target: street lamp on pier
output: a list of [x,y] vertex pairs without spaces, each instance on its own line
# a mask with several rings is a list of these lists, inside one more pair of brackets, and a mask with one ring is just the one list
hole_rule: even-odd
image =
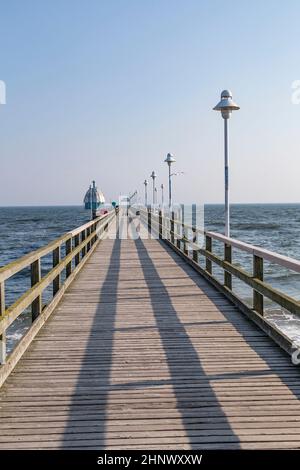
[[175,162],[176,161],[174,157],[171,153],[168,153],[166,158],[164,161],[168,164],[169,178],[169,209],[171,209],[172,203],[172,194],[171,177],[172,177],[171,172],[171,164]]
[[229,200],[229,166],[228,143],[228,119],[230,118],[232,111],[239,110],[240,108],[232,99],[232,93],[228,90],[224,90],[221,94],[221,99],[217,105],[213,109],[221,112],[222,117],[224,120],[224,155],[225,177],[225,236],[230,237],[230,223]]
[[147,189],[148,181],[145,179],[144,183],[145,187],[145,207],[147,207],[148,201],[147,193]]
[[155,205],[156,197],[155,199],[156,189],[155,184],[155,180],[157,176],[154,170],[153,170],[150,176],[152,178],[153,182],[153,205]]

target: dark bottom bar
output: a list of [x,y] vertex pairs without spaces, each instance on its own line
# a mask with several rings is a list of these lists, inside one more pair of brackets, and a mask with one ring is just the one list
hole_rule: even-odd
[[59,469],[64,465],[68,468],[106,468],[110,466],[118,466],[118,468],[141,468],[152,465],[176,466],[178,465],[193,466],[197,466],[201,468],[218,468],[241,469],[244,464],[247,468],[265,465],[269,468],[273,464],[280,468],[289,465],[298,465],[299,452],[294,450],[278,451],[244,451],[236,450],[220,451],[200,450],[182,451],[178,450],[174,451],[164,451],[156,450],[146,451],[75,451],[60,450],[56,451],[1,451],[1,467],[4,468],[4,463],[12,468],[15,464],[18,468],[24,468],[28,465],[32,468],[53,468],[54,465],[59,465]]

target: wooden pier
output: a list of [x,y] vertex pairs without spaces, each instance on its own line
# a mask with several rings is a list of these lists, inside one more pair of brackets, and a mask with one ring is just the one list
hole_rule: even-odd
[[[254,275],[243,273],[231,262],[231,248],[250,250],[250,245],[228,239],[218,234],[206,233],[206,249],[198,247],[196,237],[191,243],[185,233],[176,231],[176,218],[166,219],[161,213],[153,216],[141,213],[142,225],[139,232],[155,228],[161,239],[124,239],[106,235],[116,233],[116,216],[112,213],[66,235],[59,240],[11,265],[0,269],[0,281],[2,296],[2,316],[0,322],[2,338],[2,364],[0,374],[3,384],[0,390],[0,449],[271,449],[300,448],[300,372],[290,359],[292,343],[264,318],[263,297],[272,296],[295,312],[300,304],[263,283],[263,259],[278,256],[277,261],[297,270],[297,262],[263,250],[253,253]],[[32,288],[9,309],[5,308],[5,280],[20,268],[31,264]],[[9,356],[5,354],[5,331],[15,318],[31,304],[34,323],[16,348]],[[242,303],[232,291],[232,278],[236,274],[253,286],[254,304],[251,308]],[[40,275],[40,258],[53,250],[53,269],[43,279]],[[42,290],[53,283],[54,299],[44,308],[40,299]],[[224,260],[212,253],[212,240],[217,239],[225,244]],[[226,275],[222,284],[213,277],[213,263],[223,266]],[[61,258],[59,250],[63,243],[67,247],[65,257]],[[65,281],[59,277],[64,269],[67,275]],[[202,255],[204,266],[199,262]]]

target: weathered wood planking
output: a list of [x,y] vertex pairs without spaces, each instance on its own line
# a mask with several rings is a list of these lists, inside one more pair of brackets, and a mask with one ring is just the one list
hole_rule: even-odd
[[229,449],[244,448],[255,449],[300,448],[300,370],[292,364],[289,357],[178,256],[157,240],[105,240],[100,244],[67,291],[52,316],[40,332],[0,391],[0,448],[29,449],[79,448],[84,449],[164,449]]

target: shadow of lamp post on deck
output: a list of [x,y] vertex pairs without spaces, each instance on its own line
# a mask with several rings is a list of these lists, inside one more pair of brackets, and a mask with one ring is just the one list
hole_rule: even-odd
[[241,108],[232,100],[232,93],[228,90],[224,90],[221,94],[221,99],[217,105],[213,109],[221,112],[222,117],[224,120],[224,152],[225,174],[225,236],[230,237],[230,225],[229,202],[229,168],[228,145],[228,120],[232,112]]

